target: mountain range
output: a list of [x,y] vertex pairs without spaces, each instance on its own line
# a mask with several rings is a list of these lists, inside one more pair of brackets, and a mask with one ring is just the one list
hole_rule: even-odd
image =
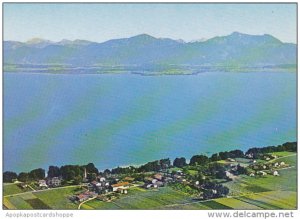
[[295,65],[296,61],[297,45],[290,43],[284,43],[272,36],[267,34],[261,35],[251,35],[234,32],[228,36],[215,37],[207,40],[190,42],[185,42],[181,40],[175,40],[167,38],[156,38],[146,34],[143,34],[128,38],[116,39],[111,40],[101,43],[92,42],[84,40],[63,40],[59,42],[54,42],[41,39],[33,39],[26,42],[8,41],[4,41],[4,65],[59,65],[76,67],[91,66],[138,66],[167,65],[190,66],[255,66],[259,67],[266,66],[289,65]]

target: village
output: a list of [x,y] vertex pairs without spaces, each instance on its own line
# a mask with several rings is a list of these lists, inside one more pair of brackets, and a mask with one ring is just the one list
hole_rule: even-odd
[[37,194],[39,192],[57,190],[65,188],[74,188],[73,192],[64,197],[71,203],[77,205],[79,210],[81,205],[92,200],[102,202],[114,202],[127,196],[131,196],[134,192],[139,191],[157,192],[171,187],[172,191],[177,191],[195,201],[210,200],[229,197],[232,195],[230,183],[240,183],[241,178],[248,181],[251,179],[259,181],[260,179],[269,178],[275,182],[277,178],[281,178],[281,170],[287,170],[294,167],[286,160],[284,155],[293,156],[296,149],[296,143],[287,143],[276,147],[254,148],[250,149],[245,153],[239,150],[235,150],[227,152],[220,152],[209,157],[202,155],[195,155],[187,162],[184,157],[174,159],[172,163],[169,158],[149,162],[140,166],[135,166],[119,167],[102,171],[98,170],[93,163],[81,166],[77,165],[67,165],[59,167],[55,166],[50,166],[47,172],[41,168],[35,169],[27,173],[22,172],[18,174],[11,172],[4,172],[4,182],[16,184],[24,193],[29,192],[33,192]]
[[[275,177],[280,177],[278,170],[289,167],[289,164],[283,162],[276,162],[277,156],[270,154],[265,154],[259,159],[254,159],[253,153],[249,153],[240,158],[234,158],[228,157],[227,159],[214,162],[207,162],[204,166],[196,165],[190,165],[184,164],[179,167],[170,164],[164,165],[164,168],[157,171],[152,171],[141,173],[135,179],[136,174],[115,174],[107,170],[96,175],[88,172],[86,167],[83,168],[83,172],[82,181],[78,182],[80,188],[77,193],[69,197],[71,201],[78,204],[89,200],[96,199],[107,202],[113,201],[122,195],[127,195],[130,188],[138,187],[149,190],[156,190],[161,187],[170,186],[174,186],[178,189],[183,189],[188,188],[193,191],[192,195],[201,199],[208,199],[220,197],[224,197],[228,194],[229,190],[221,184],[216,182],[217,179],[234,180],[241,174],[245,174],[251,177],[263,177],[267,175],[272,175]],[[63,182],[64,180],[62,176],[57,176],[53,177],[48,177],[29,184],[23,182],[19,185],[23,188],[30,188],[36,191],[66,186]]]

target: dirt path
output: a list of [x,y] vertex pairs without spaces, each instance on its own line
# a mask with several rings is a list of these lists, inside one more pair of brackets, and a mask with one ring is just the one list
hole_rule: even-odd
[[96,198],[98,196],[94,196],[96,197],[90,198],[80,203],[78,207],[78,209],[79,211],[82,205],[83,204]]

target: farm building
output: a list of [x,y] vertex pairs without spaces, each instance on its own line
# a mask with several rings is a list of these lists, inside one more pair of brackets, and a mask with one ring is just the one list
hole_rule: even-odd
[[114,192],[118,190],[119,189],[128,189],[130,184],[127,182],[123,182],[115,184],[112,185],[113,191]]
[[46,180],[40,180],[38,181],[39,187],[48,187],[47,183],[46,185]]
[[47,183],[48,185],[54,187],[60,186],[61,184],[61,179],[58,177],[54,177],[49,179],[48,178]]

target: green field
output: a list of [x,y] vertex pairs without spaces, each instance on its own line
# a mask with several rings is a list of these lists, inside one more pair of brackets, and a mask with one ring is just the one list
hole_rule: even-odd
[[280,152],[274,152],[269,154],[272,155],[276,155],[280,157],[285,156],[287,156],[295,154],[294,152],[282,151]]
[[129,194],[120,196],[120,198],[116,199],[111,202],[103,202],[98,200],[94,200],[87,202],[82,205],[83,209],[91,208],[96,209],[155,209],[164,208],[164,206],[172,205],[177,204],[182,204],[193,200],[186,194],[179,191],[174,190],[169,187],[165,187],[157,190],[147,190],[139,188],[133,188],[129,189]]
[[296,192],[278,191],[274,191],[270,192],[265,192],[251,195],[242,197],[235,198],[241,201],[246,202],[250,204],[255,205],[261,208],[266,209],[296,209],[296,199],[297,195]]
[[69,196],[73,195],[76,191],[76,187],[69,187],[65,188],[60,188],[51,190],[47,190],[36,192],[32,192],[26,193],[10,196],[4,197],[4,204],[7,208],[12,209],[77,209],[78,205],[74,203],[69,200]]
[[225,205],[233,209],[253,209],[251,210],[257,209],[261,209],[261,208],[255,205],[247,203],[248,202],[244,202],[234,198],[219,198],[221,199],[216,199],[215,202]]
[[4,184],[3,189],[4,193],[3,194],[4,196],[16,194],[26,192],[31,190],[29,188],[23,189],[21,187],[20,188],[18,183],[17,183],[11,183],[7,184]]
[[270,192],[264,192],[250,195],[246,196],[242,196],[233,198],[221,198],[208,201],[200,201],[200,202],[181,205],[168,206],[162,209],[172,209],[189,210],[200,209],[198,210],[205,209],[232,209],[249,210],[272,209],[283,209],[287,210],[291,209],[296,209],[296,196],[297,198],[296,192],[278,191],[272,191]]
[[229,187],[231,196],[244,195],[261,192],[274,191],[292,191],[297,192],[297,179],[296,158],[296,154],[291,154],[289,151],[289,157],[284,157],[276,159],[277,160],[273,162],[279,162],[283,161],[290,166],[286,169],[278,170],[280,177],[275,177],[271,175],[260,177],[240,176],[236,180],[225,183],[226,186]]

